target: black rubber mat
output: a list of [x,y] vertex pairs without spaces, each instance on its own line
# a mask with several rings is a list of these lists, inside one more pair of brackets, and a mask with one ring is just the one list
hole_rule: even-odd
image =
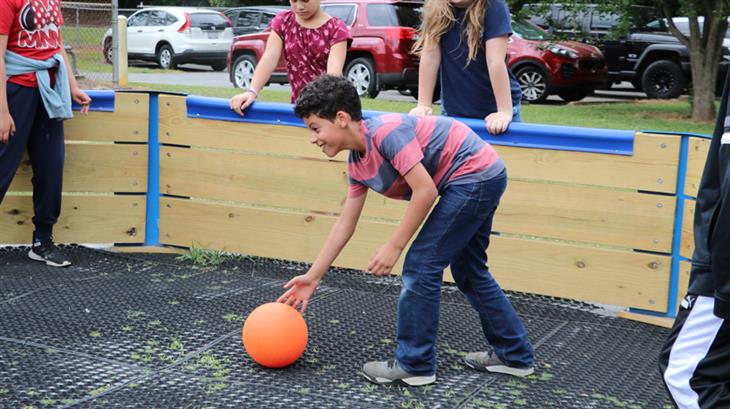
[[26,259],[27,248],[0,249],[0,407],[229,408],[295,407],[300,408],[662,408],[670,406],[658,374],[656,357],[667,330],[596,313],[597,306],[574,301],[509,292],[509,297],[521,315],[536,348],[537,372],[526,379],[476,372],[461,364],[466,352],[487,349],[476,314],[455,286],[443,286],[437,383],[423,388],[380,387],[367,383],[358,372],[365,361],[391,359],[395,345],[395,314],[400,281],[342,269],[331,270],[312,301],[306,317],[311,337],[304,355],[291,367],[275,370],[260,367],[247,356],[241,343],[241,326],[247,313],[260,304],[274,300],[282,291],[281,286],[292,276],[306,271],[306,264],[242,256],[214,266],[200,266],[172,255],[127,255],[74,247],[68,248],[75,265],[66,269],[54,269]]

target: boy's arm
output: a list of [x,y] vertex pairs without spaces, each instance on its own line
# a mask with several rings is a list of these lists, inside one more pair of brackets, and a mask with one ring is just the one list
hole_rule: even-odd
[[7,84],[5,60],[5,54],[7,47],[8,39],[8,35],[0,35],[0,143],[7,143],[9,139],[15,132],[15,126],[12,117],[10,116],[7,95]]
[[432,105],[436,82],[441,61],[441,54],[439,44],[427,39],[420,57],[418,87],[418,96],[417,94],[418,103],[417,107],[411,110],[409,114],[414,115],[432,115]]
[[342,41],[335,44],[330,48],[330,52],[328,57],[327,66],[327,74],[341,76],[343,75],[343,69],[347,51],[347,41]]
[[485,44],[486,54],[486,61],[497,108],[497,112],[490,114],[485,118],[487,129],[490,133],[495,134],[503,133],[507,128],[512,119],[513,111],[510,85],[510,81],[505,60],[507,51],[508,37],[505,35],[488,39]]
[[70,60],[65,50],[62,46],[59,52],[62,56],[64,60],[65,65],[70,88],[71,98],[81,106],[80,113],[85,114],[88,112],[91,100],[91,99],[84,91],[79,88],[71,65]]
[[266,84],[269,80],[279,61],[283,48],[283,40],[276,32],[272,30],[267,40],[265,49],[260,61],[255,68],[252,80],[248,90],[234,96],[229,102],[230,108],[240,115],[243,115],[243,111],[252,104]]
[[397,261],[401,253],[427,216],[438,195],[437,189],[432,178],[423,165],[419,162],[408,172],[403,176],[413,192],[404,216],[399,226],[389,241],[378,249],[371,259],[367,270],[377,276],[388,275]]
[[327,270],[353,235],[367,196],[367,191],[363,195],[352,198],[348,197],[346,201],[340,216],[331,229],[327,238],[315,261],[306,274],[295,277],[288,282],[283,287],[288,290],[276,300],[282,302],[297,308],[301,305],[302,314],[306,311],[308,302]]

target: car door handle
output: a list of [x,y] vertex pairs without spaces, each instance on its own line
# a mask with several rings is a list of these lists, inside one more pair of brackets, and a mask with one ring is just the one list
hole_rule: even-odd
[[138,33],[142,33],[144,31],[142,30],[137,30]]
[[158,32],[164,32],[164,29],[158,29]]

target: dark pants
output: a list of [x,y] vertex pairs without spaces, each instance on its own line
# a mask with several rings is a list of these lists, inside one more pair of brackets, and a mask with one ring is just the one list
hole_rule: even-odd
[[660,355],[660,367],[665,384],[676,406],[681,409],[690,408],[700,409],[721,408],[730,408],[730,323],[713,314],[714,297],[688,295],[683,301],[670,335]]
[[455,282],[478,313],[484,335],[498,357],[510,366],[523,367],[533,367],[533,349],[527,337],[526,330],[511,304],[498,284],[488,270],[486,250],[489,244],[493,217],[507,182],[506,172],[495,178],[483,182],[447,186],[411,246],[406,256],[402,275],[403,285],[398,304],[398,321],[396,358],[400,367],[413,375],[430,375],[436,371],[436,350],[435,345],[439,321],[439,309],[443,270],[450,264]]
[[10,114],[15,123],[16,133],[10,137],[7,144],[0,144],[0,202],[1,204],[21,161],[24,151],[27,149],[33,171],[33,196],[34,216],[32,220],[35,226],[34,241],[46,241],[51,239],[52,229],[60,214],[64,156],[64,144],[63,121],[49,119],[37,88],[26,87],[7,82],[7,95]]

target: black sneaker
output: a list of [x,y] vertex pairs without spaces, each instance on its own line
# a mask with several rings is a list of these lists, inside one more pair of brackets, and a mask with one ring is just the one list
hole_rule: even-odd
[[43,262],[50,266],[57,267],[66,267],[72,265],[68,257],[63,250],[57,247],[52,240],[44,243],[38,242],[34,242],[32,247],[28,254],[30,259]]

